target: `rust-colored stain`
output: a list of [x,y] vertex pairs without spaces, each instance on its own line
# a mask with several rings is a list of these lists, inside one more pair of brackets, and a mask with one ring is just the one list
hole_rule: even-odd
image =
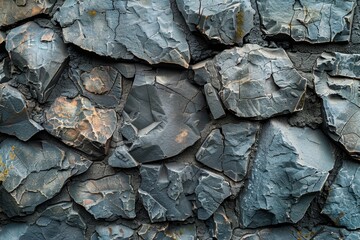
[[15,147],[16,146],[12,146],[11,149],[10,154],[9,152],[9,156],[10,160],[14,160],[16,158],[16,154],[14,153]]
[[236,36],[235,37],[237,41],[240,41],[243,36],[244,36],[244,32],[242,28],[244,23],[244,13],[240,11],[236,14],[236,34],[235,32]]
[[49,42],[53,41],[54,37],[54,32],[49,32],[45,33],[41,38],[41,41],[44,42]]
[[176,136],[175,141],[178,143],[183,143],[186,138],[187,137],[189,133],[188,134],[188,130],[183,130]]
[[88,12],[88,16],[89,15],[93,17],[97,15],[97,14],[96,10],[89,10]]
[[90,199],[84,199],[83,201],[83,205],[89,205],[94,203],[94,201]]

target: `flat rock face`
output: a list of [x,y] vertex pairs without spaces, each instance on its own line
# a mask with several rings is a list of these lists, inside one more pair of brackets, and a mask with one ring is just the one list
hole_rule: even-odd
[[6,50],[8,51],[13,63],[22,73],[17,77],[17,81],[29,86],[32,96],[38,100],[41,103],[45,102],[55,85],[60,75],[66,59],[68,55],[66,47],[61,37],[50,28],[43,28],[34,22],[29,22],[11,30],[6,37]]
[[215,88],[209,83],[208,83],[204,85],[204,92],[206,100],[210,110],[211,114],[214,119],[218,119],[225,116],[226,114],[221,102],[221,101]]
[[112,224],[113,225],[105,226],[97,226],[95,230],[95,233],[91,236],[91,240],[101,240],[105,239],[110,240],[124,240],[133,239],[134,233],[136,233],[132,229],[122,225],[118,225]]
[[28,109],[26,103],[24,96],[15,88],[11,87],[6,84],[0,84],[0,111],[1,115],[0,120],[0,132],[15,136],[21,140],[26,141],[28,140],[39,131],[43,130],[43,128],[29,117]]
[[159,1],[155,0],[145,1],[118,1],[106,0],[99,2],[95,0],[86,1],[74,0],[66,0],[55,17],[63,29],[63,34],[66,42],[70,42],[75,44],[86,50],[91,51],[103,56],[109,56],[114,58],[131,59],[135,56],[148,62],[151,64],[166,63],[178,64],[184,67],[188,67],[190,59],[189,47],[184,34],[178,25],[173,20],[173,14],[170,7],[170,1]]
[[230,194],[230,189],[229,184],[222,176],[198,168],[192,165],[173,163],[175,164],[157,165],[142,165],[140,171],[142,181],[139,189],[139,193],[144,206],[152,222],[173,221],[183,221],[193,215],[192,211],[191,194],[196,196],[197,217],[203,220],[207,219],[216,211],[219,206]]
[[350,37],[352,21],[356,4],[355,0],[336,1],[324,0],[303,0],[299,1],[291,0],[287,1],[277,0],[257,0],[258,8],[263,28],[262,30],[269,36],[274,36],[284,34],[289,36],[296,41],[304,41],[314,43],[350,41]]
[[187,79],[186,72],[174,70],[158,70],[157,72],[149,71],[145,71],[136,75],[133,85],[128,97],[123,113],[124,121],[122,125],[122,134],[128,141],[129,146],[129,151],[136,161],[142,163],[165,159],[177,155],[188,147],[193,145],[200,137],[199,129],[201,125],[209,120],[205,110],[203,111],[206,105],[204,98],[200,90],[191,84]]
[[315,195],[320,192],[329,174],[328,172],[333,168],[335,160],[334,154],[330,143],[320,130],[314,130],[307,128],[301,128],[291,127],[283,120],[279,120],[273,119],[264,126],[261,133],[257,152],[249,181],[243,193],[239,196],[238,201],[240,216],[240,221],[242,226],[252,228],[281,223],[297,223],[304,215]]
[[139,164],[130,154],[128,151],[128,149],[125,145],[121,145],[117,147],[116,148],[113,153],[112,153],[108,159],[108,164],[113,167],[124,168],[133,168],[138,166]]
[[61,188],[70,177],[85,172],[92,163],[69,149],[63,149],[53,145],[45,141],[29,141],[25,143],[15,139],[8,138],[0,144],[0,179],[2,183],[2,187],[0,190],[0,199],[1,205],[5,213],[10,217],[32,213],[38,205],[50,199],[60,192]]
[[46,112],[46,120],[44,127],[49,133],[59,138],[68,145],[77,148],[86,153],[96,156],[100,156],[107,153],[111,137],[115,130],[117,121],[116,112],[112,109],[101,109],[94,107],[88,99],[80,96],[73,99],[69,99],[65,97],[58,97]]
[[195,156],[197,160],[207,166],[218,171],[220,171],[230,178],[235,181],[242,181],[247,172],[251,150],[255,142],[257,134],[260,128],[260,124],[255,122],[243,122],[238,124],[227,124],[222,126],[221,129],[216,129],[211,132],[205,140]]
[[360,68],[357,63],[360,59],[360,55],[356,54],[328,53],[324,53],[318,58],[316,67],[314,69],[314,80],[316,93],[323,99],[323,107],[324,119],[326,127],[326,131],[330,137],[341,144],[350,155],[356,159],[360,159],[360,143],[359,139],[360,133],[359,127],[360,117],[360,102],[358,97],[359,85]]
[[[210,62],[201,67],[201,65],[194,69],[197,79],[206,78],[210,75],[214,76],[206,69],[217,69],[216,76],[221,86],[213,86],[219,89],[220,96],[226,108],[233,112],[236,116],[248,118],[261,119],[269,118],[275,115],[290,113],[297,111],[302,110],[304,102],[306,83],[306,79],[301,76],[294,68],[292,63],[283,49],[279,48],[266,48],[253,44],[248,44],[241,48],[236,47],[229,50],[226,50],[219,54]],[[217,82],[212,79],[211,82]]]
[[191,31],[193,31],[197,29],[202,33],[206,35],[209,39],[213,39],[225,44],[232,45],[236,43],[242,43],[243,37],[248,33],[249,33],[253,26],[253,18],[255,11],[251,6],[251,2],[248,0],[234,1],[236,0],[210,0],[206,1],[198,0],[176,0],[177,5]]
[[113,220],[120,217],[125,218],[135,218],[135,192],[131,184],[131,177],[123,173],[119,173],[115,175],[104,177],[100,179],[81,181],[75,181],[70,184],[69,189],[70,196],[75,200],[75,202],[81,205],[97,219],[102,218],[102,219]]
[[49,13],[49,12],[54,5],[56,1],[52,0],[37,1],[29,0],[10,0],[10,1],[6,0],[0,2],[0,27],[8,26],[22,20],[35,16],[39,14]]

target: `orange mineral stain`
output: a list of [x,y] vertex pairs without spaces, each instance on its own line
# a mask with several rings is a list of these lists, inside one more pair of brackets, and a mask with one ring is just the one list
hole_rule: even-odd
[[175,141],[178,143],[183,143],[186,138],[188,135],[188,130],[183,130],[176,136]]

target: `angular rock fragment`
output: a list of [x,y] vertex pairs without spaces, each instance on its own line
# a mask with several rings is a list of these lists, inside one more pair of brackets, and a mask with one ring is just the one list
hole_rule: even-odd
[[0,27],[8,26],[22,20],[41,14],[46,14],[50,12],[56,1],[50,0],[39,1],[27,0],[11,0],[9,1],[0,1]]
[[110,156],[108,160],[108,164],[113,167],[124,168],[131,168],[136,167],[140,164],[139,163],[135,161],[131,155],[130,155],[126,146],[124,145],[119,145]]
[[100,3],[95,0],[86,1],[74,0],[67,0],[55,15],[55,19],[59,22],[62,28],[65,41],[73,43],[88,51],[92,51],[103,56],[109,56],[113,58],[131,59],[135,56],[152,64],[165,63],[171,63],[180,65],[187,68],[190,60],[189,47],[185,38],[185,34],[181,30],[179,26],[173,20],[173,14],[170,7],[170,1],[159,1],[155,0],[145,1],[119,1],[105,0]]
[[15,136],[21,140],[26,141],[28,140],[39,131],[43,130],[43,128],[29,117],[29,112],[28,114],[26,102],[24,96],[16,89],[6,84],[0,84],[0,132]]
[[68,55],[66,46],[63,42],[61,37],[50,28],[43,28],[34,22],[29,22],[11,30],[6,37],[6,48],[14,64],[23,73],[16,78],[18,82],[28,85],[32,95],[35,98],[41,103],[45,102],[55,85],[65,65]]
[[196,195],[196,206],[198,210],[197,214],[199,219],[204,220],[210,217],[217,209],[224,199],[230,196],[230,190],[229,183],[223,177],[205,170],[200,169],[192,165],[173,163],[162,165],[142,165],[140,171],[142,180],[139,192],[141,198],[144,206],[147,211],[152,222],[171,221],[183,221],[194,214],[192,212],[191,195]]
[[5,42],[6,34],[5,33],[0,31],[0,45]]
[[116,112],[112,109],[101,109],[94,107],[88,99],[80,96],[73,99],[69,99],[65,97],[58,97],[49,108],[45,111],[46,120],[44,127],[49,133],[59,138],[68,145],[79,149],[88,154],[96,156],[100,156],[107,153],[111,137],[115,130],[117,121]]
[[147,224],[143,224],[139,230],[138,233],[140,239],[145,240],[151,240],[164,239],[168,240],[172,239],[183,240],[193,240],[197,239],[196,226],[193,224],[185,224],[181,225],[169,224],[153,225]]
[[359,128],[360,116],[360,103],[359,99],[360,79],[360,68],[358,64],[360,58],[360,54],[325,53],[318,58],[314,72],[315,92],[322,98],[323,104],[324,121],[326,126],[326,132],[332,139],[340,143],[351,156],[358,160],[360,159],[360,132]]
[[285,120],[281,120],[273,119],[264,126],[261,133],[258,147],[249,181],[244,191],[238,198],[238,203],[240,215],[240,221],[242,226],[252,228],[269,225],[283,223],[296,223],[302,218],[314,197],[322,188],[335,162],[334,153],[330,143],[320,130],[313,130],[309,128],[302,128],[290,127]]
[[256,122],[243,122],[238,124],[227,124],[222,126],[221,129],[215,129],[210,133],[196,154],[196,159],[205,165],[218,171],[224,172],[225,175],[235,181],[241,181],[247,173],[251,150],[255,142],[257,134],[260,128],[260,124]]
[[125,226],[112,224],[113,225],[105,226],[97,226],[95,230],[95,233],[91,236],[91,240],[126,240],[133,239],[134,235],[134,230]]
[[113,220],[120,217],[127,218],[135,218],[135,193],[131,183],[131,177],[123,173],[119,173],[112,176],[107,176],[99,179],[82,181],[73,181],[69,186],[69,192],[71,196],[75,201],[77,203],[82,206],[97,219],[101,218],[104,219]]
[[[219,54],[211,61],[207,60],[206,64],[198,64],[194,70],[195,74],[194,78],[200,80],[211,76],[210,80],[214,87],[219,89],[219,94],[226,108],[233,112],[236,116],[257,119],[264,119],[269,118],[275,115],[290,113],[301,110],[303,107],[306,87],[306,80],[295,70],[293,65],[283,49],[277,48],[272,49],[253,44],[248,44],[241,48],[238,47],[226,50]],[[220,83],[219,86],[214,79],[214,68],[218,72],[215,76]]]
[[311,43],[338,42],[350,40],[351,28],[354,11],[356,4],[355,0],[336,1],[322,0],[305,0],[297,1],[293,0],[289,1],[275,0],[257,0],[257,4],[262,24],[263,30],[267,36],[274,36],[287,35],[296,41],[305,41]]
[[211,114],[214,119],[218,119],[225,116],[226,114],[224,110],[221,102],[217,93],[217,92],[213,86],[209,83],[208,83],[204,85],[204,91],[208,106],[209,106]]
[[123,113],[124,121],[122,125],[122,134],[127,139],[130,146],[128,151],[136,161],[143,163],[169,158],[178,154],[188,147],[194,144],[200,137],[199,131],[204,123],[208,122],[208,117],[205,110],[205,102],[202,93],[187,80],[186,72],[174,70],[167,70],[159,69],[157,72],[145,71],[136,75],[133,85],[128,97]]
[[204,34],[210,39],[218,40],[219,42],[230,45],[237,43],[242,43],[244,36],[249,33],[253,26],[253,19],[255,11],[251,6],[251,2],[248,0],[235,1],[237,0],[225,0],[227,1],[217,0],[206,1],[198,0],[176,0],[177,5],[191,31],[195,31],[197,29]]
[[216,239],[228,240],[232,239],[232,231],[233,231],[232,227],[233,223],[232,220],[234,219],[231,219],[227,216],[225,211],[223,207],[221,206],[220,206],[213,216],[213,220],[211,228],[210,228],[213,234],[213,237]]
[[2,181],[2,187],[0,190],[0,199],[1,205],[5,213],[10,217],[32,213],[38,205],[54,197],[61,189],[67,180],[72,176],[85,172],[92,163],[69,149],[63,149],[53,145],[45,141],[30,141],[25,143],[15,139],[8,138],[0,144],[0,181]]

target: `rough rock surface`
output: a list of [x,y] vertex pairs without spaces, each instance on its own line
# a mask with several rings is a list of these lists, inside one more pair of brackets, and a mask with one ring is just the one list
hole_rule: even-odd
[[5,33],[0,31],[0,45],[5,42],[5,40],[6,36]]
[[66,47],[62,39],[55,31],[50,28],[46,28],[40,27],[36,22],[29,22],[11,30],[6,37],[6,48],[14,64],[23,73],[17,76],[17,81],[21,83],[29,86],[32,96],[38,100],[41,103],[45,102],[51,91],[55,85],[64,66],[68,55]]
[[261,19],[263,30],[268,36],[274,36],[283,34],[289,36],[296,41],[306,41],[312,43],[337,42],[350,40],[352,21],[356,4],[355,0],[336,1],[322,0],[302,0],[298,1],[294,0],[289,1],[275,0],[257,0],[258,9]]
[[143,224],[138,232],[140,239],[145,240],[151,240],[164,239],[168,240],[172,239],[183,240],[195,240],[196,238],[196,226],[193,224],[182,225],[164,224],[153,225],[147,224]]
[[0,190],[0,200],[2,209],[8,216],[12,216],[28,214],[34,212],[36,206],[54,197],[61,189],[67,180],[72,176],[85,172],[92,163],[78,154],[66,148],[60,148],[45,141],[29,141],[25,143],[15,139],[9,138],[0,143],[0,179],[2,182],[2,187]]
[[207,103],[210,109],[211,114],[214,119],[218,119],[225,116],[226,114],[221,102],[221,101],[215,88],[209,83],[208,83],[204,85],[204,92]]
[[128,149],[125,145],[119,145],[110,156],[108,159],[108,164],[113,167],[124,168],[131,168],[136,167],[140,164],[129,154]]
[[111,137],[115,130],[117,119],[115,111],[111,109],[101,109],[94,107],[88,99],[80,96],[73,99],[69,99],[65,97],[61,97],[57,98],[46,112],[46,121],[43,127],[51,134],[59,138],[68,145],[79,149],[88,154],[96,156],[100,156],[107,153]]
[[74,0],[66,0],[55,16],[62,28],[65,41],[73,43],[86,50],[94,52],[100,55],[116,58],[131,59],[135,56],[148,62],[151,64],[166,63],[178,64],[184,67],[188,67],[190,59],[189,47],[185,38],[185,34],[181,30],[177,23],[173,22],[173,14],[170,7],[170,1],[159,1],[155,0],[143,1],[121,1],[105,0],[100,3],[95,0],[86,1]]
[[132,229],[122,225],[118,225],[112,224],[114,225],[104,226],[97,226],[95,230],[95,233],[91,236],[91,240],[126,240],[133,239],[135,233]]
[[315,195],[320,192],[335,162],[335,157],[330,143],[320,130],[313,130],[309,128],[301,128],[291,127],[283,120],[272,119],[263,128],[260,137],[259,144],[249,181],[243,193],[238,198],[238,202],[241,226],[253,228],[269,225],[283,223],[297,223],[304,215]]
[[209,39],[213,39],[225,44],[232,45],[236,43],[242,43],[244,36],[249,33],[253,26],[253,17],[255,12],[251,5],[250,0],[243,0],[239,1],[231,0],[222,1],[218,0],[211,0],[207,1],[197,0],[176,0],[177,5],[185,19],[191,31],[199,30],[202,33],[206,35]]

